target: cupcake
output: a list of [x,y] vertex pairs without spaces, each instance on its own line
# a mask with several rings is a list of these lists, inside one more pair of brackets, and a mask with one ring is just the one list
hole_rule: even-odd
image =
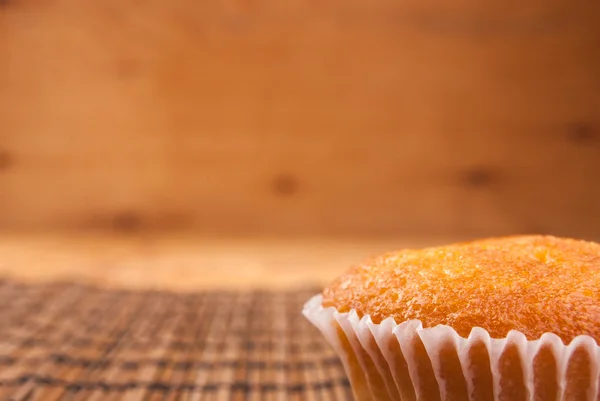
[[357,401],[478,400],[524,401],[529,400],[599,400],[600,349],[597,343],[600,338],[600,244],[584,241],[546,236],[520,236],[482,240],[439,247],[388,253],[352,268],[304,306],[303,313],[323,334],[339,355],[347,374]]

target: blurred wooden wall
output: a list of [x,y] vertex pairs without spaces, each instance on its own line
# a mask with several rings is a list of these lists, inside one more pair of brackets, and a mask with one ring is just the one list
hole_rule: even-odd
[[526,1],[336,0],[172,0],[0,0],[0,229],[116,228],[121,229],[198,229],[205,232],[283,234],[438,234],[481,235],[520,232],[548,232],[589,237],[600,235],[600,1]]

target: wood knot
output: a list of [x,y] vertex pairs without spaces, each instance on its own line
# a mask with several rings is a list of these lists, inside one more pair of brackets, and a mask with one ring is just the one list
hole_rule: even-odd
[[288,174],[280,174],[273,179],[272,184],[272,189],[275,194],[282,196],[290,196],[294,194],[298,191],[298,182],[295,176]]
[[583,122],[577,122],[569,125],[567,131],[568,139],[572,142],[578,144],[584,144],[589,143],[595,140],[597,136],[597,133],[591,125],[587,123]]
[[462,179],[465,185],[469,187],[478,188],[488,186],[493,182],[495,178],[495,174],[491,169],[484,167],[474,167],[463,172]]
[[1,150],[0,151],[0,171],[4,170],[8,170],[13,164],[13,158],[7,151]]
[[130,211],[127,211],[116,214],[113,219],[113,226],[114,230],[121,232],[130,232],[138,230],[140,228],[142,220],[140,216],[136,213]]

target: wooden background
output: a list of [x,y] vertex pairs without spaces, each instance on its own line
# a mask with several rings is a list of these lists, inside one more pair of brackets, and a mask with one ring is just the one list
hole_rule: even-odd
[[184,0],[162,1],[4,0],[0,2],[0,227],[9,230],[79,229],[156,230],[195,230],[210,234],[325,235],[444,235],[471,236],[523,232],[541,232],[587,237],[600,236],[600,1],[502,1],[358,0]]

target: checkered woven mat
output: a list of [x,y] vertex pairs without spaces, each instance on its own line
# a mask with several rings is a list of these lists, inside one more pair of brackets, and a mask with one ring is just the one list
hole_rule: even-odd
[[109,290],[74,284],[27,285],[10,281],[0,281],[0,400],[343,400],[352,400],[350,388],[338,359],[319,333],[300,314],[302,305],[316,290],[285,292],[214,292],[182,293]]

